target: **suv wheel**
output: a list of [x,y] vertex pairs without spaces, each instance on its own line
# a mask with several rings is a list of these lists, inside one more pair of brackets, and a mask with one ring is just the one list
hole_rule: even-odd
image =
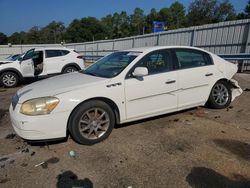
[[70,73],[78,71],[78,69],[76,67],[72,66],[67,66],[69,67],[64,68],[63,73]]
[[81,144],[91,145],[102,141],[108,137],[112,131],[115,121],[114,113],[113,112],[109,105],[102,101],[94,100],[95,101],[90,101],[83,104],[78,107],[73,113],[70,118],[68,127],[72,137],[76,141]]
[[17,86],[17,85],[19,81],[19,77],[16,73],[12,72],[5,72],[1,74],[0,79],[0,84],[5,87],[9,87],[8,88]]

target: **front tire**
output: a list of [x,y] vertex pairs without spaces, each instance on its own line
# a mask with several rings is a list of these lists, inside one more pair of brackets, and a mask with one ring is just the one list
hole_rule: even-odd
[[19,82],[19,77],[16,73],[12,72],[5,72],[1,74],[0,79],[0,84],[4,87],[9,88],[17,86]]
[[102,101],[94,100],[93,101],[89,101],[79,106],[72,114],[69,121],[69,125],[68,125],[70,133],[74,140],[81,144],[90,145],[92,145],[102,141],[106,139],[110,134],[111,133],[115,123],[115,118],[114,113],[109,105]]
[[207,104],[210,107],[216,109],[221,109],[226,108],[230,105],[232,98],[231,87],[229,83],[227,81],[223,80],[218,80],[220,81],[216,82],[211,91],[210,94]]

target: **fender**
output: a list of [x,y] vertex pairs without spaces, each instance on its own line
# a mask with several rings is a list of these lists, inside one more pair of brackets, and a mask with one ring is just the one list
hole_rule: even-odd
[[73,66],[77,68],[79,70],[81,70],[80,66],[78,64],[74,63],[70,63],[66,64],[62,69],[61,71],[62,73],[64,69],[69,66]]
[[15,72],[19,77],[22,82],[24,79],[24,78],[20,71],[14,68],[6,68],[1,70],[0,71],[0,75],[5,72],[11,71],[9,72]]

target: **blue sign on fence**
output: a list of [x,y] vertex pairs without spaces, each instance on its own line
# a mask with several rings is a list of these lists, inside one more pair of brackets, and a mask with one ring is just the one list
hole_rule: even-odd
[[153,20],[153,24],[152,31],[153,33],[157,32],[161,32],[164,31],[165,26],[164,22],[154,21]]

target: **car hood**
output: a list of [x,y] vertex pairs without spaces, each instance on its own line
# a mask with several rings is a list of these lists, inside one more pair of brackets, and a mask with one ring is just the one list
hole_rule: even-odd
[[2,64],[13,63],[16,61],[8,60],[0,60],[0,66]]
[[65,74],[53,77],[39,81],[24,87],[24,88],[20,89],[17,93],[19,99],[18,103],[22,103],[27,100],[34,98],[42,97],[47,96],[54,96],[58,94],[67,92],[85,87],[87,87],[98,84],[102,84],[109,81],[109,79],[105,78],[97,77],[80,73],[68,73],[70,74]]

